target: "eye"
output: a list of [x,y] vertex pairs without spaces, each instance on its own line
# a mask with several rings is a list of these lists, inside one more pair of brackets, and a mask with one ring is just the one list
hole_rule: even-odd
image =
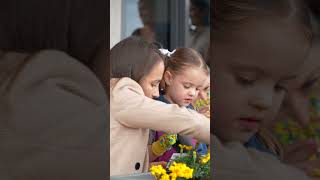
[[318,80],[318,78],[312,80],[310,80],[304,83],[301,87],[302,90],[307,91],[313,87],[314,85]]
[[159,86],[159,82],[155,82],[150,85],[155,88]]
[[189,84],[185,84],[183,85],[185,89],[187,89],[191,88],[191,85]]
[[236,79],[240,84],[245,85],[245,86],[254,84],[254,83],[256,79],[254,78],[242,75],[238,75],[237,77],[236,75]]
[[284,86],[280,84],[276,84],[274,88],[276,92],[288,91],[286,90],[288,89]]

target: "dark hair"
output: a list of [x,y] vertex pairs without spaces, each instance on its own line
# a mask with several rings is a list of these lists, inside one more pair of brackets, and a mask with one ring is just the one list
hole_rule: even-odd
[[320,1],[318,0],[306,0],[306,2],[308,5],[308,6],[311,10],[314,15],[314,18],[318,20],[316,21],[320,21]]
[[191,5],[198,9],[199,9],[199,10],[203,15],[202,20],[201,20],[203,24],[203,25],[208,26],[209,26],[210,22],[210,4],[209,0],[190,0]]
[[216,33],[223,33],[232,30],[236,27],[248,20],[253,18],[266,17],[285,18],[292,19],[299,25],[301,25],[301,30],[311,42],[312,38],[312,34],[308,9],[304,1],[300,0],[215,0],[213,6],[213,29],[212,27],[213,40],[222,37]]
[[155,24],[155,12],[156,6],[154,0],[139,0],[138,3],[138,7],[139,15],[143,24],[144,25],[148,25],[153,28]]
[[208,67],[203,58],[197,51],[191,48],[177,48],[174,53],[169,56],[166,57],[165,66],[166,64],[166,70],[168,70],[172,72],[173,73],[178,73],[182,71],[187,67],[191,67],[192,66],[201,68],[205,71],[204,72],[208,73]]
[[143,28],[139,28],[135,29],[132,33],[131,36],[136,36],[140,37],[141,35],[141,29]]
[[112,48],[110,52],[110,58],[111,78],[117,78],[128,77],[138,82],[139,82],[141,78],[149,73],[154,65],[160,61],[164,61],[164,58],[160,51],[159,52],[158,46],[152,43],[151,44],[138,37],[132,36],[121,41]]

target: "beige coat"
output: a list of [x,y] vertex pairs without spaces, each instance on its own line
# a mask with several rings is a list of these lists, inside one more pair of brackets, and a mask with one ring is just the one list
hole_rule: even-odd
[[122,175],[136,173],[147,172],[149,163],[148,160],[148,152],[147,147],[149,135],[149,129],[168,132],[169,133],[178,133],[184,135],[191,135],[205,143],[209,143],[210,139],[210,121],[204,116],[194,111],[179,107],[173,104],[170,105],[165,103],[153,100],[145,96],[141,87],[138,83],[129,78],[123,78],[119,80],[113,79],[111,80],[110,99],[111,114],[110,121],[111,141],[110,148],[110,175]]
[[249,148],[250,149],[245,148],[242,144],[233,142],[234,143],[222,144],[216,136],[211,136],[212,145],[213,149],[212,156],[212,162],[213,164],[211,172],[213,179],[224,180],[307,180],[311,179],[308,177],[300,170],[282,163],[272,155]]
[[105,90],[94,74],[85,66],[75,59],[60,51],[47,50],[31,55],[12,52],[8,53],[0,52],[0,176],[0,180],[73,180],[106,179],[107,175],[106,170],[106,153],[107,149],[106,144],[107,139],[106,134],[107,103]]

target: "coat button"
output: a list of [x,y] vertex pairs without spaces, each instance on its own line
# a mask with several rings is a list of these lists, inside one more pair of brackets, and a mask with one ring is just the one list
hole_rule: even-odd
[[138,161],[135,165],[135,170],[139,170],[140,166],[140,163]]

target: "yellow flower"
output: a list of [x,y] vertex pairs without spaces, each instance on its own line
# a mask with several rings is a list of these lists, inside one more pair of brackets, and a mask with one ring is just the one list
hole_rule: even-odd
[[314,154],[307,159],[311,161],[313,160],[316,160],[317,158],[316,154]]
[[210,159],[210,153],[207,154],[207,155],[200,158],[200,162],[203,164],[207,163]]
[[186,168],[184,171],[184,178],[189,179],[191,179],[193,176],[193,169],[189,168]]
[[179,148],[182,149],[186,148],[185,147],[185,145],[181,144],[179,144]]
[[160,179],[161,180],[170,180],[170,176],[167,174],[163,174]]
[[176,180],[177,176],[177,174],[175,173],[170,173],[171,180]]
[[179,144],[180,152],[181,153],[185,152],[183,151],[184,149],[189,151],[193,149],[193,146],[189,146],[181,144]]
[[193,169],[188,167],[187,165],[183,163],[179,163],[173,162],[173,163],[169,168],[169,169],[171,172],[170,176],[171,176],[172,179],[177,179],[175,178],[180,177],[184,178],[189,179],[193,177]]
[[163,165],[159,165],[155,166],[152,166],[150,169],[151,174],[154,176],[158,177],[162,175],[162,174],[166,174],[166,170],[161,166]]
[[316,169],[318,168],[314,169],[311,171],[312,172],[308,174],[311,176],[316,177],[320,177],[320,169]]
[[189,151],[193,149],[193,146],[185,146],[185,149]]

